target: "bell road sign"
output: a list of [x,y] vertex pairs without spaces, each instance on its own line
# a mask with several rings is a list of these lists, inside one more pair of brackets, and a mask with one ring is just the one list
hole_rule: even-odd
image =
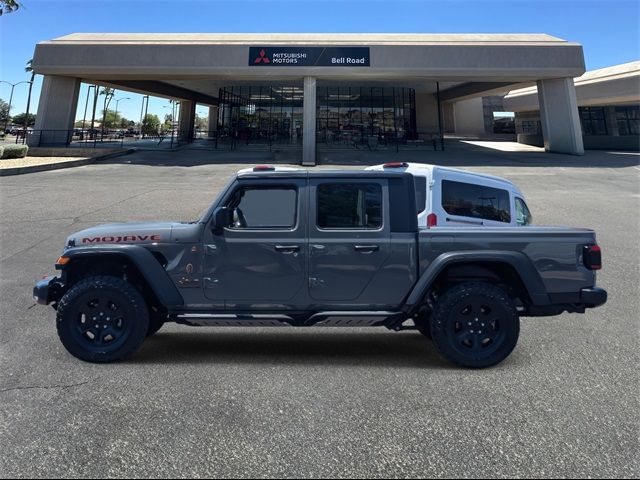
[[370,52],[368,47],[249,47],[249,66],[266,66],[271,67],[286,66],[290,67],[301,66],[355,67],[370,67]]

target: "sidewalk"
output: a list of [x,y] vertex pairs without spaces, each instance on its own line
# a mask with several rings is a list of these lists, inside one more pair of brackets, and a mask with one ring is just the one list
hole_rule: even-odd
[[13,159],[4,159],[0,160],[0,176],[6,176],[67,168],[76,167],[90,164],[97,161],[104,160],[135,152],[135,149],[119,149],[116,151],[111,151],[105,154],[105,151],[94,150],[95,156],[28,156],[23,158]]

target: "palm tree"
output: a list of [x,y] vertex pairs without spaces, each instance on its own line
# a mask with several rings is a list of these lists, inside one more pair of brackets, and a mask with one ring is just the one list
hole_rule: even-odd
[[[29,112],[32,90],[35,77],[35,73],[32,66],[33,60],[32,58],[26,63],[25,72],[31,73],[31,77],[29,85],[28,98],[26,109],[24,131],[27,132],[28,124]],[[26,139],[26,134],[25,137]]]
[[104,129],[106,121],[106,116],[109,104],[111,100],[115,94],[115,89],[107,87],[105,87],[100,91],[100,95],[105,95],[104,103],[103,118],[101,128],[103,136],[104,134]]
[[4,13],[10,13],[16,11],[22,5],[15,0],[0,0],[0,16]]

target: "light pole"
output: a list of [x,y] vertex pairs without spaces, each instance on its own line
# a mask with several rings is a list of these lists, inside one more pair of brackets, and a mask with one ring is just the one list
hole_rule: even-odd
[[94,85],[89,85],[87,89],[87,95],[86,99],[82,125],[81,134],[81,139],[84,140],[85,132],[85,126],[87,110],[88,106],[89,97],[92,87],[95,91],[96,86]]
[[11,85],[11,92],[8,107],[7,117],[5,121],[4,130],[2,131],[6,131],[7,129],[9,119],[12,100],[14,90],[15,86],[16,86],[23,83],[33,83],[30,81],[23,81],[15,83],[16,84],[6,81],[0,81],[0,83],[5,83],[9,85]]
[[143,137],[143,121],[144,121],[143,117],[145,110],[145,103],[149,104],[148,103],[149,95],[145,95],[142,99],[141,109],[139,127],[139,138],[142,139]]
[[[207,128],[209,123],[208,118],[208,113],[204,112],[205,111],[203,111],[197,112],[201,122],[204,120],[206,114],[207,118]],[[197,138],[201,138],[201,136],[202,132],[197,130],[196,130],[196,136]],[[196,124],[196,129],[197,129],[197,125]]]
[[119,101],[124,100],[130,100],[130,97],[122,97],[124,98],[116,99],[115,118],[115,122],[117,123],[118,105]]
[[[123,97],[121,98],[116,100],[115,116],[114,120],[116,123],[117,126],[118,105],[119,101],[124,100],[128,100],[131,98],[129,97]],[[123,146],[124,140],[124,131],[122,131],[121,142],[121,146]]]

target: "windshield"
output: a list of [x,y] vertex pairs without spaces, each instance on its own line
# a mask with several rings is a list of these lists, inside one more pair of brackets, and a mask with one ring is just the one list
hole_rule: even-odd
[[516,197],[515,202],[516,224],[519,226],[524,226],[532,224],[532,216],[526,204],[523,199]]

